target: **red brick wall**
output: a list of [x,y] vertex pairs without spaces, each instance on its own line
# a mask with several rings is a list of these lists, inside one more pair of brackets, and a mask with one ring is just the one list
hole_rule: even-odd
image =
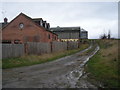
[[[2,40],[12,40],[10,41],[14,42],[14,40],[19,40],[24,43],[25,42],[27,41],[32,42],[37,40],[37,42],[50,42],[54,39],[50,38],[49,40],[48,35],[48,34],[56,36],[57,35],[55,35],[52,33],[47,31],[42,27],[40,27],[36,25],[31,20],[26,17],[22,15],[19,16],[15,19],[10,24],[9,23],[7,27],[3,29],[2,34]],[[19,28],[19,24],[22,23],[24,24],[24,28],[22,30]]]

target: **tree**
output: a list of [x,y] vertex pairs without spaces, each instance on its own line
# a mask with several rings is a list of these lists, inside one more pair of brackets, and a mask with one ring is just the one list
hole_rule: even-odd
[[108,39],[112,38],[111,37],[111,34],[109,29],[108,34]]
[[107,35],[104,33],[104,34],[100,36],[100,39],[107,39]]
[[104,32],[100,37],[100,39],[111,39],[111,33],[109,29],[108,34],[107,36]]

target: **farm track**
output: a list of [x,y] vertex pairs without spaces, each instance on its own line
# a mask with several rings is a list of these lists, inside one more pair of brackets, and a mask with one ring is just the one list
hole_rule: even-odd
[[93,85],[86,79],[87,75],[85,74],[84,73],[84,66],[89,59],[91,57],[99,50],[99,46],[96,46],[95,50],[91,52],[87,55],[81,55],[81,54],[90,49],[94,46],[92,45],[91,44],[88,48],[75,54],[58,59],[57,60],[45,63],[36,65],[22,67],[18,68],[8,69],[3,69],[2,76],[3,74],[2,79],[3,77],[2,86],[4,88],[97,88],[97,87]]

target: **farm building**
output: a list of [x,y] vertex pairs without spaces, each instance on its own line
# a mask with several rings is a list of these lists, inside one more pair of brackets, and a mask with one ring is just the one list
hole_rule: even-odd
[[83,29],[81,29],[81,39],[88,39],[88,31],[87,31]]
[[61,41],[76,41],[80,39],[80,27],[61,27],[57,26],[56,28],[50,28],[50,30],[58,35],[58,39]]
[[7,18],[4,19],[4,23],[2,23],[2,43],[18,43],[33,42],[48,42],[57,41],[57,36],[58,38],[57,34],[54,33],[49,30],[50,28],[50,24],[45,21],[44,22],[42,18],[33,18],[33,19],[22,13],[21,13],[16,17],[12,20],[12,21],[8,23],[7,20]]
[[50,28],[50,30],[58,35],[58,39],[61,41],[78,41],[80,39],[84,39],[88,38],[87,35],[87,31],[84,30],[84,32],[82,28],[82,32],[80,27],[60,27],[58,26],[54,28]]

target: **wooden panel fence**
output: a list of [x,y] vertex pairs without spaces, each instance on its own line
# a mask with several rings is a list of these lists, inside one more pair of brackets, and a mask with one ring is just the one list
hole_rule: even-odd
[[51,47],[50,43],[45,43],[41,42],[43,43],[39,42],[40,43],[34,42],[28,42],[27,45],[27,53],[30,54],[37,54],[38,55],[46,53],[50,53],[51,51]]
[[2,44],[2,58],[6,58],[17,57],[22,56],[26,54],[32,54],[39,55],[47,53],[58,52],[67,50],[76,49],[78,48],[78,42],[55,42],[57,41],[49,43],[37,42],[28,42],[24,44]]
[[58,42],[54,41],[56,42],[52,42],[52,52],[56,52],[63,51],[67,50],[67,42]]
[[67,45],[68,45],[68,50],[77,49],[79,47],[78,44],[79,46],[78,42],[74,41],[69,41]]
[[24,54],[24,44],[2,44],[2,58],[6,58],[17,57],[25,55]]

